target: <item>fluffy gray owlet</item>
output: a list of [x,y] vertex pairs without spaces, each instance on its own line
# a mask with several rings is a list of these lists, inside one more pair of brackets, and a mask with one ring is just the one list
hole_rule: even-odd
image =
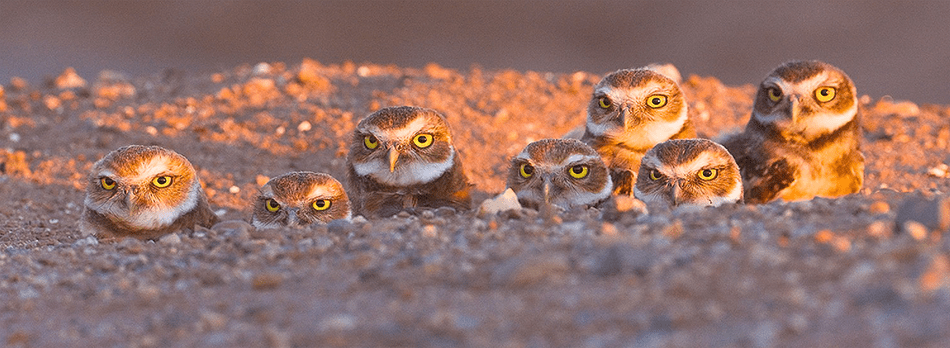
[[451,134],[445,118],[434,110],[419,107],[401,106],[380,109],[360,121],[353,134],[347,159],[348,175],[348,193],[353,204],[353,213],[371,217],[387,217],[402,211],[421,207],[434,208],[446,206],[461,210],[471,209],[470,185],[464,172],[459,154],[453,144]]
[[259,229],[285,226],[308,225],[318,221],[324,223],[338,219],[350,220],[351,216],[350,202],[340,182],[327,174],[308,172],[291,172],[272,178],[262,187],[253,207],[252,224]]
[[675,206],[718,206],[725,203],[742,202],[743,191],[739,168],[730,153],[722,146],[712,141],[704,139],[674,139],[659,144],[647,152],[642,160],[635,188],[635,197],[647,203],[660,202]]
[[750,203],[765,203],[779,198],[788,201],[807,200],[816,197],[836,197],[857,192],[863,185],[864,159],[860,149],[860,118],[855,87],[850,78],[838,68],[819,61],[792,61],[779,66],[762,81],[755,97],[752,115],[744,131],[725,140],[723,144],[732,153],[741,169],[745,190],[745,199]]
[[196,225],[210,227],[219,220],[211,210],[194,168],[186,158],[176,152],[157,146],[130,145],[113,151],[95,163],[87,180],[84,210],[80,224],[82,235],[96,235],[102,238],[118,238],[128,236],[143,239],[154,239],[185,228],[192,228]]
[[613,187],[610,175],[600,156],[594,149],[580,141],[572,139],[545,139],[528,144],[523,151],[512,159],[507,178],[507,186],[515,192],[520,203],[524,206],[538,210],[542,204],[552,204],[567,209],[577,206],[596,206],[609,198]]
[[688,112],[688,107],[684,96],[677,83],[670,78],[650,68],[619,70],[606,76],[595,86],[588,107],[585,133],[581,139],[595,149],[600,154],[610,170],[614,185],[614,191],[619,194],[631,194],[642,156],[653,146],[669,139],[692,138],[696,136]]

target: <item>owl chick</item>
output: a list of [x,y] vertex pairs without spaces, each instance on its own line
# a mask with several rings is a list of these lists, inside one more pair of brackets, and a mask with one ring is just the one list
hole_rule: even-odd
[[588,108],[585,132],[581,139],[596,150],[602,156],[610,171],[614,184],[614,193],[630,195],[632,191],[643,154],[656,144],[670,139],[691,138],[695,137],[695,132],[688,114],[688,108],[684,95],[675,81],[651,68],[619,70],[606,76],[595,86]]
[[308,172],[291,172],[272,178],[262,187],[253,207],[252,225],[259,229],[301,225],[308,225],[318,221],[325,223],[335,219],[351,219],[350,203],[341,183],[328,174]]
[[704,139],[673,139],[658,144],[644,155],[639,171],[634,191],[635,197],[647,203],[660,202],[675,206],[688,206],[692,207],[717,206],[726,203],[734,203],[742,201],[743,193],[740,171],[734,159],[724,147],[712,141]]
[[833,66],[819,61],[791,61],[780,66],[770,73],[759,86],[754,102],[752,115],[743,132],[726,139],[723,144],[734,156],[742,172],[746,200],[751,203],[764,203],[780,198],[787,201],[807,200],[816,197],[836,197],[857,192],[863,184],[864,158],[860,149],[860,118],[855,87],[851,80],[844,72]]
[[210,227],[219,220],[211,210],[194,168],[186,158],[171,150],[155,146],[130,145],[113,151],[95,163],[87,180],[83,214],[80,223],[80,230],[83,235],[96,235],[103,238],[135,237],[141,239],[152,239],[186,228],[192,228],[196,225]]
[[577,206],[596,206],[609,198],[613,188],[611,177],[599,154],[591,147],[578,140],[570,139],[545,139],[528,144],[523,151],[512,159],[506,185],[515,192],[522,206],[538,209],[544,204],[552,204],[567,209]]
[[347,160],[348,174],[348,192],[352,201],[354,214],[361,214],[370,217],[383,217],[393,215],[403,210],[411,210],[422,207],[435,208],[446,206],[461,210],[471,209],[470,185],[464,172],[459,154],[452,142],[452,137],[445,117],[433,110],[419,107],[401,106],[380,109],[360,121],[353,135]]

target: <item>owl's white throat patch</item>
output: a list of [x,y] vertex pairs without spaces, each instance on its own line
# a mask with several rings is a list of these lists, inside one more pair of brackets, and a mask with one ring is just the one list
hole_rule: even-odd
[[411,160],[401,157],[397,163],[394,171],[390,172],[390,166],[385,158],[377,158],[369,162],[353,164],[354,169],[359,176],[367,176],[382,184],[401,187],[429,183],[440,177],[454,165],[455,148],[450,148],[450,154],[444,161],[432,163],[433,162],[426,162],[416,159]]

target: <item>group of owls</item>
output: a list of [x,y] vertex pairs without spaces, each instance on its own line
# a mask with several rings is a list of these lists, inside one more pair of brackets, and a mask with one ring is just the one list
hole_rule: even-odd
[[[803,200],[818,196],[835,197],[856,192],[862,187],[864,167],[861,151],[856,91],[850,78],[837,68],[819,61],[792,61],[775,68],[758,87],[750,120],[743,132],[726,137],[722,144],[696,137],[683,93],[675,80],[655,68],[625,69],[608,74],[594,87],[582,136],[534,141],[511,159],[506,182],[523,206],[537,209],[551,204],[565,208],[598,206],[615,195],[631,195],[648,203],[678,206],[714,206],[736,202],[763,203],[776,199]],[[347,163],[347,188],[326,173],[294,172],[274,177],[265,184],[253,204],[252,224],[258,228],[300,225],[349,218],[356,214],[368,217],[388,217],[405,210],[446,207],[464,210],[471,208],[470,186],[444,116],[432,109],[404,106],[379,109],[360,121],[351,137]],[[191,164],[180,154],[160,147],[132,145],[112,151],[94,165],[88,181],[80,228],[83,233],[111,237],[129,236],[150,239],[194,225],[209,227],[217,222]]]

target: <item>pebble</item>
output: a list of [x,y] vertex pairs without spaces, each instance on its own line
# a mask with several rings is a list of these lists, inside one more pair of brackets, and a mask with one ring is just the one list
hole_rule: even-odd
[[60,89],[77,88],[86,87],[86,81],[77,74],[74,68],[70,67],[66,68],[62,74],[55,78],[54,83],[55,87]]
[[569,270],[569,262],[565,255],[542,255],[522,256],[511,259],[505,262],[500,266],[495,269],[491,276],[491,284],[495,286],[526,287],[539,283],[547,279],[561,275]]
[[898,226],[905,226],[908,221],[914,221],[933,231],[943,232],[950,229],[950,198],[946,197],[937,197],[933,199],[929,199],[921,196],[914,196],[909,198],[899,207],[896,218],[896,222]]
[[91,235],[79,240],[78,240],[73,243],[74,248],[75,247],[96,245],[100,244],[96,236]]
[[312,125],[311,123],[307,121],[304,121],[300,123],[297,128],[299,132],[306,132],[312,129]]
[[916,240],[920,241],[926,238],[928,231],[926,226],[916,221],[911,220],[909,221],[905,221],[901,226],[903,232],[908,234]]
[[218,223],[211,227],[212,231],[219,235],[227,235],[238,236],[238,240],[245,240],[250,238],[250,231],[255,228],[248,223],[242,220],[226,220]]
[[161,237],[158,242],[165,245],[176,245],[181,243],[181,238],[178,233],[173,233]]
[[252,288],[255,290],[270,290],[275,289],[282,284],[283,278],[280,274],[274,273],[263,273],[255,275],[252,279]]
[[520,210],[522,207],[518,201],[517,196],[513,190],[509,188],[504,191],[504,192],[493,198],[486,199],[480,206],[478,215],[481,216],[493,215],[502,212],[514,210]]

